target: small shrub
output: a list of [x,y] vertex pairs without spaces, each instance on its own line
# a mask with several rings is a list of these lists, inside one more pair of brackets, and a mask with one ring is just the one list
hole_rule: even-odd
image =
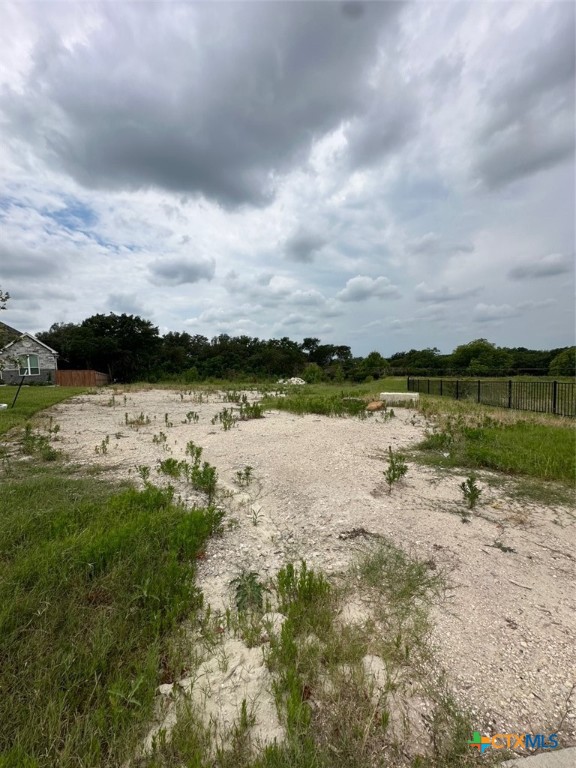
[[247,420],[263,418],[264,416],[263,410],[263,406],[256,402],[252,403],[244,402],[240,405],[239,414],[239,420]]
[[197,463],[190,468],[188,476],[189,480],[194,488],[207,494],[209,505],[213,502],[216,491],[217,481],[217,469],[205,461],[201,468]]
[[391,491],[392,485],[397,482],[406,475],[408,468],[404,455],[400,453],[394,453],[391,447],[389,445],[387,458],[388,466],[384,472],[384,476],[389,488],[389,494]]
[[173,458],[168,458],[163,460],[159,461],[158,472],[166,475],[173,478],[179,478],[184,468],[181,462]]
[[224,409],[214,416],[210,422],[214,425],[218,423],[221,423],[223,430],[227,431],[231,429],[235,426],[238,420],[234,414],[233,409],[224,408]]
[[477,484],[475,475],[471,474],[467,479],[460,484],[460,489],[462,490],[463,496],[469,510],[474,510],[482,492]]
[[145,465],[138,465],[136,469],[138,474],[142,481],[146,484],[149,479],[150,475],[150,467]]
[[22,444],[22,452],[27,455],[37,455],[44,461],[53,461],[57,459],[60,453],[51,446],[47,436],[34,433],[31,424],[26,424]]
[[293,564],[289,563],[278,571],[276,588],[278,595],[280,612],[288,613],[291,605],[302,604],[310,604],[320,599],[326,598],[330,591],[330,585],[322,574],[316,574],[313,570],[309,570],[305,561],[301,561],[300,569],[295,568]]
[[199,463],[203,449],[199,446],[196,446],[193,441],[189,441],[186,446],[186,454],[192,458],[194,464]]

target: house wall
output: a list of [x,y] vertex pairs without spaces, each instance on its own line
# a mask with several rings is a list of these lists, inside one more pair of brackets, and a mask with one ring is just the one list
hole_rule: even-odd
[[21,379],[18,366],[14,363],[14,359],[30,354],[38,355],[40,374],[25,377],[25,382],[48,382],[55,383],[55,372],[57,368],[57,359],[55,355],[32,339],[26,337],[15,342],[6,350],[0,352],[0,368],[2,368],[2,380],[7,384],[19,383]]

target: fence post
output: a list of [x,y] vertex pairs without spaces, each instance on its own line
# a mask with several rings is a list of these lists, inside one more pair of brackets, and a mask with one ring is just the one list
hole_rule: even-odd
[[427,384],[427,394],[430,394],[430,380],[428,377]]
[[512,409],[512,381],[513,380],[509,379],[508,384],[508,408]]
[[478,379],[477,386],[477,403],[479,404],[481,400],[481,383],[480,379]]
[[458,400],[459,398],[459,380],[456,380],[455,395],[455,399]]
[[553,413],[556,414],[557,412],[558,389],[558,383],[555,379],[553,382]]
[[443,381],[444,380],[440,379],[440,396],[444,395],[443,394]]
[[410,376],[408,376],[407,379],[407,390],[408,392],[412,391],[410,387]]

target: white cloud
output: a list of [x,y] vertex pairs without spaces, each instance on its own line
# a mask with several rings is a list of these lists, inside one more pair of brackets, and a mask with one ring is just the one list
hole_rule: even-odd
[[380,276],[376,278],[372,278],[368,276],[359,275],[346,281],[346,287],[337,293],[336,298],[344,302],[358,302],[373,298],[382,298],[386,297],[395,298],[399,297],[400,293],[397,286],[392,284],[388,278],[384,276]]

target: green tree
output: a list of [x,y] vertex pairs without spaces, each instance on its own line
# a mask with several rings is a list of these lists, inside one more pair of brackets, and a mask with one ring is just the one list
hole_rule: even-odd
[[555,356],[551,362],[549,368],[549,375],[557,377],[572,377],[576,376],[576,346],[567,348]]
[[461,345],[455,349],[450,357],[451,366],[456,373],[464,373],[471,376],[490,375],[504,375],[509,372],[512,362],[512,357],[508,350],[498,347],[484,339],[477,339],[467,344]]
[[377,351],[372,351],[364,358],[360,358],[352,370],[351,375],[355,381],[363,381],[368,378],[377,379],[384,377],[388,370],[388,363],[384,357]]
[[86,319],[78,325],[72,324],[54,324],[49,331],[38,335],[39,339],[59,352],[65,364],[72,368],[85,368],[99,370],[107,373],[114,379],[127,382],[146,377],[153,368],[159,351],[160,341],[157,328],[149,321],[133,315],[109,313],[109,315],[97,314]]
[[323,380],[323,372],[321,367],[316,363],[311,363],[307,364],[301,377],[309,384],[317,383]]

